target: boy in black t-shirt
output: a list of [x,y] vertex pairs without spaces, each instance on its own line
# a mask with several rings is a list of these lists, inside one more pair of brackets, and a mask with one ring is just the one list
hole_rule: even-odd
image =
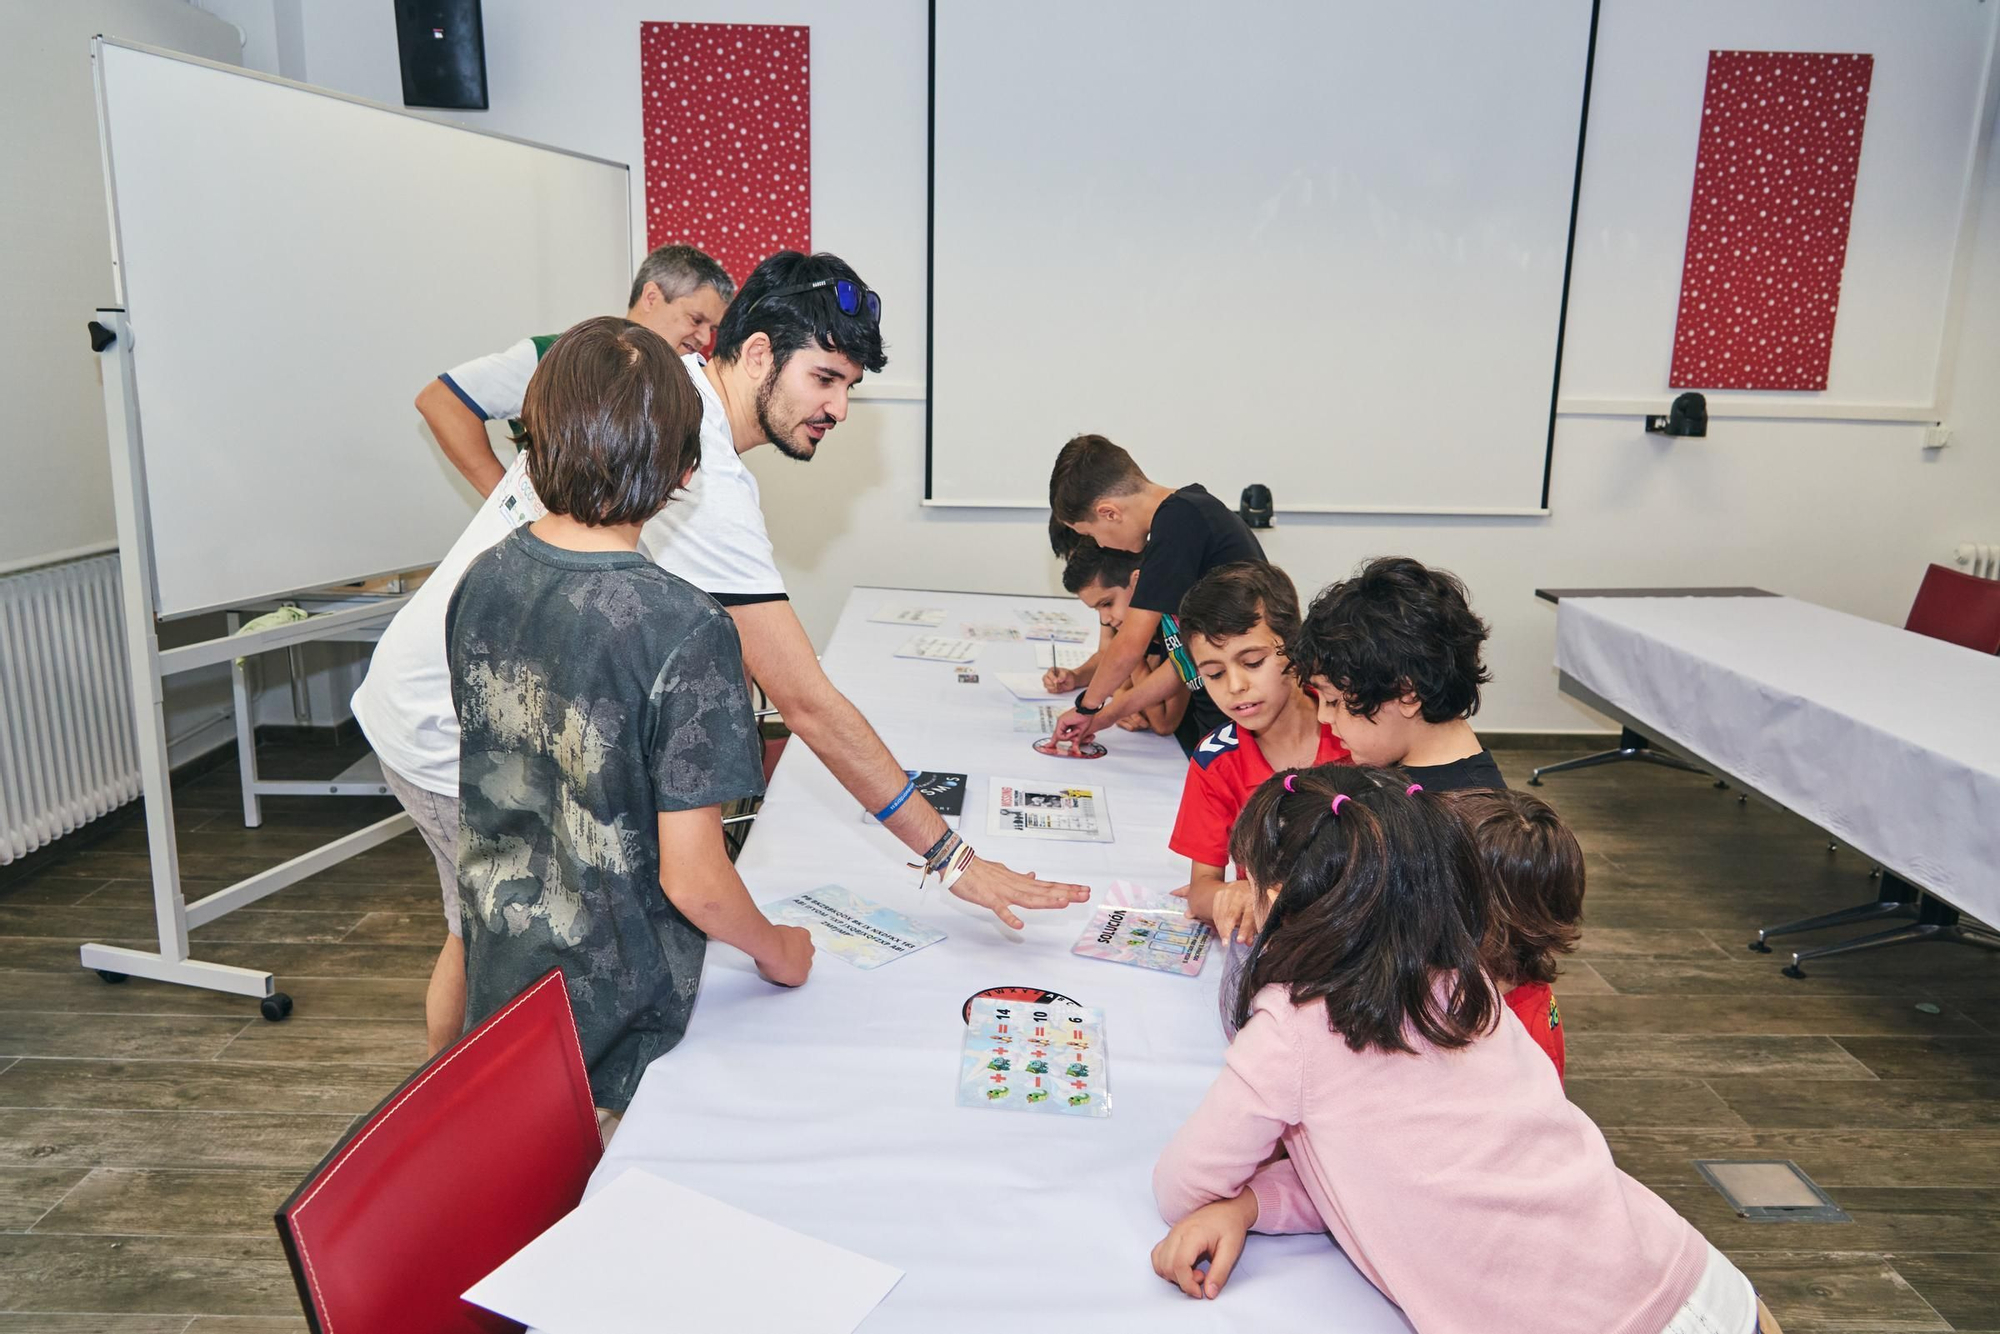
[[[1150,481],[1126,451],[1100,435],[1081,435],[1069,441],[1058,455],[1049,484],[1053,520],[1105,547],[1140,553],[1138,580],[1122,622],[1109,645],[1100,651],[1095,673],[1057,727],[1056,739],[1078,741],[1134,712],[1188,691],[1189,705],[1177,737],[1189,754],[1195,740],[1226,721],[1204,692],[1181,641],[1175,614],[1186,591],[1208,571],[1238,561],[1264,559],[1261,545],[1241,519],[1198,484],[1174,490]],[[1148,644],[1158,634],[1169,660],[1147,676],[1141,686],[1119,689],[1143,663]]]
[[735,624],[714,600],[637,552],[640,531],[698,466],[701,403],[669,344],[644,327],[609,316],[574,327],[542,358],[526,391],[524,421],[535,442],[527,468],[547,515],[507,536],[471,563],[451,596],[444,625],[461,746],[457,872],[467,975],[466,1026],[477,1025],[552,966],[563,972],[599,1114],[622,1114],[648,1064],[681,1041],[694,1004],[709,939],[743,949],[768,981],[793,987],[806,981],[814,949],[804,930],[772,924],[750,898],[726,854],[719,805],[762,792],[761,757]]
[[1491,679],[1480,658],[1488,627],[1471,610],[1463,584],[1455,576],[1404,557],[1379,557],[1364,564],[1353,577],[1325,588],[1316,596],[1286,650],[1294,672],[1318,694],[1318,718],[1332,728],[1360,765],[1400,767],[1428,791],[1506,788],[1504,778],[1468,721],[1479,705],[1479,687]]
[[[1099,620],[1101,630],[1099,650],[1074,669],[1055,667],[1044,673],[1043,686],[1052,693],[1066,694],[1092,683],[1106,649],[1122,623],[1138,579],[1140,559],[1135,553],[1100,546],[1094,541],[1073,535],[1062,578],[1065,589],[1079,598]],[[1163,702],[1133,711],[1117,721],[1121,729],[1177,736],[1184,748],[1199,739],[1199,732],[1183,739],[1182,731],[1193,726],[1187,718],[1187,692],[1177,691]],[[1167,651],[1157,633],[1148,646],[1143,663],[1125,683],[1134,688],[1167,661]]]

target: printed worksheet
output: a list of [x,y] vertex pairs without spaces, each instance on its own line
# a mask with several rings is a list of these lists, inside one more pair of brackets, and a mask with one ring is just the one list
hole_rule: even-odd
[[989,790],[989,832],[997,834],[1027,834],[1056,840],[1106,842],[1114,841],[1104,789],[1093,785],[1034,780],[993,778]]
[[1102,1118],[1111,1115],[1103,1012],[1099,1009],[1057,1004],[1041,1005],[982,998],[972,1000],[964,1035],[957,1101],[959,1105]]
[[1087,957],[1189,976],[1199,975],[1215,936],[1209,926],[1182,913],[1119,907],[1099,907],[1071,952]]
[[1082,644],[1093,638],[1092,632],[1079,628],[1044,627],[1028,629],[1024,637],[1031,641],[1052,641],[1071,644]]
[[935,627],[943,622],[949,612],[943,608],[891,604],[879,608],[868,618],[871,622],[928,627]]
[[830,885],[765,906],[766,915],[772,923],[803,927],[811,934],[816,948],[861,969],[871,969],[945,939],[947,934],[889,908],[856,896],[839,885]]
[[1044,669],[1059,668],[1073,669],[1081,666],[1092,654],[1087,645],[1052,642],[1036,644],[1034,649],[1036,665]]
[[1013,707],[1013,730],[1018,733],[1029,733],[1043,737],[1051,735],[1065,710],[1063,706],[1051,703],[1038,703],[1016,702]]
[[1066,610],[1047,608],[1017,609],[1015,615],[1032,631],[1042,629],[1077,629],[1082,628],[1077,620]]
[[1019,699],[1033,702],[1070,699],[1072,695],[1050,692],[1042,685],[1043,675],[1040,671],[1033,672],[1021,671],[1017,672],[998,672],[993,674],[995,679]]
[[910,640],[897,650],[896,657],[949,662],[969,662],[977,655],[978,645],[972,640],[932,635],[919,635]]
[[967,623],[961,626],[961,633],[965,639],[983,642],[992,641],[1009,642],[1021,640],[1023,636],[1020,630],[1012,626],[986,623]]

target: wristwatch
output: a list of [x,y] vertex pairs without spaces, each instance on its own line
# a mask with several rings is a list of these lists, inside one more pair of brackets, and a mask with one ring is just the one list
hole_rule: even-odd
[[1093,707],[1089,707],[1084,704],[1084,698],[1087,693],[1087,687],[1079,692],[1073,706],[1075,711],[1087,716],[1092,716],[1102,712],[1108,703]]

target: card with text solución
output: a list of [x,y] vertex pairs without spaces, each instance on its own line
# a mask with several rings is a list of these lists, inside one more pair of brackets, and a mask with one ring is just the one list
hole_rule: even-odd
[[871,622],[926,627],[935,627],[941,624],[949,613],[943,608],[896,605],[888,605],[879,608],[868,618]]
[[1071,951],[1081,956],[1190,976],[1199,975],[1215,936],[1209,926],[1182,913],[1118,907],[1100,907]]
[[1114,842],[1104,789],[1088,784],[993,778],[989,790],[989,832],[995,834],[1025,834],[1063,841]]
[[829,885],[765,906],[766,915],[774,924],[804,927],[809,932],[816,948],[861,969],[871,969],[945,939],[947,934],[898,912],[853,894],[840,886]]
[[897,650],[895,657],[961,663],[972,661],[977,655],[978,645],[971,640],[931,635],[919,635],[910,640]]
[[1099,1118],[1111,1115],[1103,1012],[1099,1009],[1058,1004],[1040,1005],[993,999],[974,999],[964,1033],[957,1100],[958,1105]]

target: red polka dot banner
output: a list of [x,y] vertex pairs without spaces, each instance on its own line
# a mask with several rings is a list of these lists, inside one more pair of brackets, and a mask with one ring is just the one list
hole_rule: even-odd
[[740,286],[761,259],[784,248],[810,252],[810,170],[809,28],[802,26],[650,22],[641,24],[642,111],[645,134],[645,184],[649,248],[676,242],[694,244],[721,262]]
[[1872,55],[1712,50],[1709,61],[1670,382],[1673,388],[1825,390],[1872,72]]

